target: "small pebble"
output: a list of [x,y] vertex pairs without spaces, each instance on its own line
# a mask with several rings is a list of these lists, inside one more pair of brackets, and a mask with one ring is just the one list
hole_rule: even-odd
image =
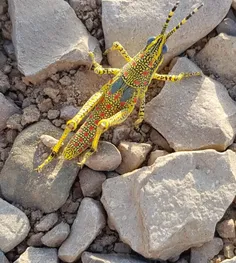
[[233,219],[229,219],[231,220],[225,220],[217,224],[217,225],[216,229],[219,235],[223,238],[234,238],[236,237],[235,228],[235,224]]
[[56,110],[49,110],[48,113],[48,119],[53,120],[57,118],[60,114],[60,111]]
[[38,224],[35,225],[35,230],[39,232],[40,232],[43,231],[41,232],[47,231],[53,227],[57,222],[58,221],[58,217],[57,213],[50,213],[52,214],[48,214],[43,217]]
[[43,243],[42,243],[41,239],[44,235],[44,233],[40,232],[35,234],[34,234],[31,236],[30,237],[27,241],[27,245],[29,246],[38,247],[42,246]]
[[53,138],[55,137],[53,137],[49,135],[42,135],[41,134],[40,139],[44,145],[48,147],[49,148],[51,148],[56,145],[56,143],[60,140]]

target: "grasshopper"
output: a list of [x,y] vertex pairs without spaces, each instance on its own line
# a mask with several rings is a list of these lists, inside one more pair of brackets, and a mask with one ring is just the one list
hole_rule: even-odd
[[96,74],[112,74],[115,76],[107,83],[87,101],[81,109],[72,119],[67,122],[64,132],[56,145],[52,149],[51,153],[45,161],[35,169],[40,172],[44,166],[50,162],[58,155],[59,151],[62,146],[64,141],[70,132],[75,131],[82,120],[87,117],[86,121],[78,130],[63,150],[63,157],[68,160],[72,159],[82,154],[82,158],[78,165],[82,167],[86,161],[97,149],[99,140],[102,134],[112,126],[118,125],[125,121],[134,109],[138,100],[140,100],[138,118],[134,124],[137,129],[144,119],[145,98],[145,94],[152,79],[167,81],[178,81],[184,78],[201,75],[201,72],[187,73],[181,73],[178,75],[167,75],[157,74],[156,72],[163,61],[163,56],[167,51],[167,47],[166,42],[171,35],[175,32],[194,14],[204,5],[202,4],[196,8],[177,25],[170,32],[166,33],[167,27],[179,3],[178,1],[169,13],[161,32],[158,36],[149,38],[144,48],[134,57],[130,57],[122,45],[118,42],[114,42],[111,48],[107,49],[104,54],[106,54],[110,51],[115,50],[119,51],[120,53],[127,62],[122,69],[116,68],[103,68],[100,64],[96,62],[92,52],[89,53]]

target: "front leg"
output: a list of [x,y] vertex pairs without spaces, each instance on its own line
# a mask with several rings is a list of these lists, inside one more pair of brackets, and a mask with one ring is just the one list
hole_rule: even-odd
[[101,66],[103,65],[101,65],[95,61],[95,58],[93,53],[91,52],[89,52],[89,54],[92,60],[92,63],[94,67],[94,72],[97,74],[101,75],[106,74],[110,74],[117,75],[120,71],[120,69],[116,68],[105,68]]
[[104,53],[104,55],[109,54],[107,53],[113,50],[117,50],[127,62],[129,62],[133,59],[128,55],[128,53],[122,45],[118,42],[114,42],[111,48],[107,49]]
[[158,74],[156,73],[153,78],[153,79],[165,81],[170,81],[174,82],[184,79],[182,78],[187,78],[195,76],[200,76],[201,74],[201,72],[195,72],[191,73],[181,73],[178,75],[170,75]]

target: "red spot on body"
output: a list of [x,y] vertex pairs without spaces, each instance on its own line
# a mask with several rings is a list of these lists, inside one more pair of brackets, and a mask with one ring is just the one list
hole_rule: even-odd
[[115,100],[119,99],[120,95],[120,93],[118,93],[114,96],[114,99],[117,99]]
[[112,78],[109,82],[109,84],[112,84]]
[[136,66],[138,64],[134,61],[132,61],[131,64],[132,66]]
[[79,138],[79,141],[82,142],[83,142],[83,138]]
[[145,85],[148,85],[148,81],[144,81],[143,84],[143,85],[147,86]]
[[144,76],[148,76],[149,75],[149,71],[143,71],[142,74]]
[[137,97],[134,97],[133,100],[135,104],[137,101]]
[[107,109],[111,109],[112,105],[111,104],[107,104],[106,107]]
[[95,123],[97,126],[99,122],[99,121],[100,120],[95,120],[94,124]]
[[140,81],[136,80],[134,80],[134,84],[136,85],[140,85]]
[[86,138],[88,136],[88,132],[85,132],[84,135]]
[[143,52],[142,54],[141,52],[139,55],[140,58],[143,58],[144,56]]
[[94,126],[90,126],[89,129],[90,131],[94,130]]
[[108,91],[107,94],[110,95],[113,93],[110,91]]
[[105,113],[103,111],[101,114],[100,112],[100,117],[103,118],[105,117]]
[[101,104],[105,99],[103,96],[102,99],[100,100]]
[[94,138],[90,138],[90,140],[88,141],[92,142]]
[[155,62],[151,61],[150,60],[149,67],[153,67],[154,63]]
[[126,78],[128,76],[128,72],[126,71],[123,73]]
[[93,117],[92,113],[89,117],[91,120]]
[[123,106],[124,106],[126,102],[120,102],[120,105]]
[[79,145],[78,142],[75,142],[74,145],[76,147]]

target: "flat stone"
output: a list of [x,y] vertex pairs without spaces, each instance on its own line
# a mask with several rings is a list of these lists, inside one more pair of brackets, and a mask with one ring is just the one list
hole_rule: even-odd
[[94,253],[84,252],[82,255],[81,260],[82,258],[82,263],[147,263],[148,261],[141,260],[136,257],[128,255],[116,254],[98,254]]
[[111,171],[116,169],[121,163],[122,158],[120,153],[118,149],[112,144],[108,142],[104,141],[100,141],[98,145],[98,149],[96,153],[95,153],[87,160],[85,164],[91,169],[98,171]]
[[1,131],[6,128],[6,124],[9,117],[16,113],[19,113],[20,111],[20,109],[12,102],[11,102],[5,98],[5,97],[1,92],[0,94],[0,113],[1,111],[0,118],[0,131]]
[[[57,158],[44,168],[40,174],[33,170],[45,159],[40,152],[43,145],[36,145],[41,135],[47,134],[59,139],[62,133],[62,130],[54,126],[48,121],[40,121],[21,132],[16,139],[10,154],[1,172],[0,179],[0,186],[3,196],[8,199],[24,206],[39,209],[46,213],[49,213],[57,210],[65,203],[69,195],[70,189],[77,175],[79,168],[76,161],[71,161],[63,160],[63,158]],[[45,146],[45,150],[49,155],[49,150]]]
[[[145,47],[147,40],[150,36],[157,36],[161,31],[169,12],[177,1],[175,0],[171,0],[167,2],[166,0],[150,0],[143,5],[143,0],[138,0],[134,1],[130,0],[123,0],[119,1],[113,0],[102,0],[102,22],[106,44],[106,48],[110,48],[113,42],[118,41],[121,43],[128,52],[131,57],[138,53],[141,49]],[[171,36],[168,41],[169,52],[165,55],[167,63],[172,58],[179,54],[180,54],[209,33],[221,22],[228,12],[231,6],[232,0],[227,0],[222,2],[222,0],[210,0],[204,2],[204,6],[180,29]],[[182,0],[175,13],[173,18],[170,22],[167,32],[168,32],[196,7],[201,3],[194,0]],[[108,55],[110,65],[117,67],[124,65],[125,61],[117,51],[115,51]]]
[[0,262],[3,263],[9,263],[8,259],[7,259],[2,251],[0,251]]
[[231,36],[236,36],[236,23],[233,19],[229,18],[225,18],[217,27],[216,29],[218,34],[223,33],[224,33]]
[[90,197],[95,197],[99,196],[102,190],[102,185],[105,180],[106,180],[106,176],[104,173],[96,171],[90,169],[85,167],[79,173],[79,179],[81,188],[83,195],[83,196]]
[[43,231],[41,232],[47,231],[53,227],[57,222],[58,221],[58,217],[57,213],[50,213],[52,214],[48,214],[41,218],[40,222],[39,223],[35,225],[35,230],[38,231]]
[[235,228],[235,223],[233,219],[229,219],[231,220],[225,220],[219,223],[218,224],[216,229],[217,231],[220,236],[220,237],[225,238],[234,238],[236,237]]
[[197,54],[196,59],[197,63],[202,67],[205,68],[212,73],[224,78],[232,80],[235,78],[236,72],[236,62],[234,58],[234,54],[236,53],[236,39],[234,36],[230,36],[223,33],[213,38],[211,38],[204,48]]
[[[200,77],[194,77],[177,82],[174,84],[167,82],[159,95],[152,100],[145,108],[145,120],[164,136],[171,147],[176,151],[204,149],[212,148],[223,152],[228,146],[232,144],[236,130],[236,104],[230,97],[226,89],[223,85],[208,77],[203,75]],[[199,68],[186,58],[179,58],[169,74],[178,74],[181,72],[194,72],[199,71]]]
[[120,165],[116,170],[118,173],[122,174],[133,171],[134,170],[140,167],[141,165],[145,160],[149,152],[151,151],[152,147],[150,144],[143,143],[127,142],[121,142],[118,147],[119,151],[121,152],[122,160],[121,164]]
[[41,262],[46,263],[59,263],[59,261],[57,257],[57,250],[52,248],[39,248],[29,247],[24,253],[20,255],[20,257],[13,263],[37,263]]
[[156,160],[158,158],[162,156],[164,156],[170,153],[166,152],[168,151],[162,150],[156,150],[152,152],[151,152],[150,156],[148,160],[148,165],[152,165]]
[[29,220],[28,219],[26,215],[20,210],[7,202],[0,198],[0,250],[5,253],[8,252],[18,245],[25,239],[29,232],[30,228]]
[[42,239],[41,239],[43,244],[49,247],[59,247],[65,240],[68,236],[70,232],[70,227],[67,223],[61,222],[61,223],[57,225],[42,237]]
[[24,81],[29,82],[36,83],[46,78],[60,70],[68,70],[82,64],[85,65],[90,65],[91,61],[88,55],[89,50],[95,52],[97,61],[101,62],[101,53],[98,42],[94,37],[90,36],[85,27],[77,17],[74,11],[66,1],[57,0],[53,1],[47,0],[41,0],[37,1],[31,0],[23,1],[11,0],[9,3],[9,13],[11,18],[13,29],[12,39],[15,49],[18,64],[18,68],[26,77]]
[[192,248],[191,251],[191,258],[190,263],[204,263],[208,262],[223,249],[223,243],[222,239],[219,238],[215,238],[210,241],[202,245],[201,247],[197,248]]
[[82,201],[78,211],[77,216],[71,228],[71,232],[69,236],[66,240],[61,246],[58,252],[58,255],[60,259],[66,262],[73,262],[81,256],[82,252],[86,250],[86,249],[93,241],[105,226],[106,222],[105,216],[102,207],[100,203],[92,199],[88,198],[84,198]]
[[108,215],[108,221],[119,234],[121,241],[125,242],[134,250],[145,257],[150,258],[156,258],[164,260],[178,256],[183,252],[193,247],[198,247],[207,242],[213,239],[217,222],[222,218],[226,210],[234,199],[236,191],[236,154],[230,150],[220,153],[214,150],[192,151],[173,153],[159,158],[152,166],[144,167],[128,174],[106,180],[103,184],[103,192],[101,200]]

